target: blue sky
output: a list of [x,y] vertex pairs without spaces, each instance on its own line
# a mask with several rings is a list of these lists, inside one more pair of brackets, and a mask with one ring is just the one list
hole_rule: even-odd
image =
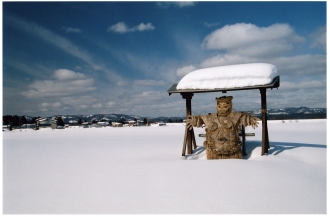
[[[268,108],[301,107],[326,107],[326,2],[96,2],[2,2],[3,20],[2,32],[3,38],[3,115],[15,115],[48,116],[62,114],[98,114],[121,113],[150,117],[165,116],[185,116],[185,102],[178,93],[168,96],[167,91],[172,84],[178,83],[183,76],[193,70],[224,65],[261,62],[275,65],[281,78],[280,89],[267,91]],[[225,95],[233,95],[234,110],[245,110],[260,109],[260,94],[257,90],[229,92]],[[193,115],[215,111],[215,97],[220,97],[223,93],[194,94],[192,104]]]

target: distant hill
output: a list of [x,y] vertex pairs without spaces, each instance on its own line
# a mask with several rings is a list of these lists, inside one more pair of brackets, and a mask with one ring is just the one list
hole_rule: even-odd
[[[280,109],[267,109],[267,116],[268,120],[278,120],[299,119],[326,119],[327,117],[326,112],[327,114],[326,108],[313,108],[301,107],[297,108],[289,107],[288,108]],[[261,110],[254,110],[250,112],[251,114],[260,118],[261,118]]]
[[[98,121],[104,121],[108,122],[111,120],[112,122],[136,120],[142,122],[146,119],[148,123],[155,122],[165,122],[163,123],[172,122],[183,122],[186,116],[176,117],[159,117],[155,118],[138,116],[137,115],[115,114],[103,114],[81,115],[56,115],[48,117],[43,117],[49,120],[57,116],[61,116],[65,124],[73,124],[78,123],[79,119],[83,122],[88,122],[92,124],[93,120]],[[279,120],[302,119],[327,119],[327,112],[326,108],[315,108],[301,107],[297,108],[289,107],[282,109],[267,109],[267,116],[268,120]],[[261,118],[261,110],[253,110],[251,111],[243,111],[245,112],[249,112],[250,114]],[[27,123],[32,123],[33,117],[25,116]],[[3,116],[4,124],[7,124],[8,115]]]
[[[185,116],[177,117],[156,117],[156,118],[137,116],[138,115],[115,114],[96,114],[92,115],[61,115],[65,123],[69,123],[74,121],[78,121],[80,118],[84,122],[91,122],[94,120],[100,121],[101,119],[106,120],[114,122],[118,121],[121,119],[125,119],[126,121],[130,120],[134,120],[134,119],[142,121],[146,118],[150,122],[182,122],[185,118]],[[302,107],[296,108],[288,107],[290,108],[278,109],[267,109],[267,116],[269,120],[279,120],[300,119],[326,119],[326,108],[312,108]],[[253,110],[251,111],[244,111],[261,118],[261,110]]]

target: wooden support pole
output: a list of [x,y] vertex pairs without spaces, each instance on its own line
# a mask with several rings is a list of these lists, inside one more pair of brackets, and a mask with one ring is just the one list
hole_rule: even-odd
[[197,147],[194,133],[194,131],[192,128],[192,139],[194,140],[192,140],[194,147],[195,150]]
[[[193,129],[190,130],[186,128],[184,138],[184,143],[183,141],[184,146],[182,152],[182,156],[186,155],[185,154],[186,149],[187,150],[187,154],[191,154],[193,153],[192,149],[193,149],[192,143],[194,143],[194,148],[197,148],[195,138]],[[182,97],[182,98],[186,99],[186,121],[188,118],[191,114],[191,101],[193,94],[194,93],[181,93]]]
[[270,148],[269,143],[268,131],[267,120],[267,110],[266,93],[266,88],[260,88],[261,100],[262,119],[262,150],[261,155],[268,153],[268,149]]
[[187,141],[187,132],[188,130],[186,126],[185,128],[184,139],[183,143],[182,156],[185,156]]
[[245,139],[246,135],[245,132],[245,128],[242,124],[241,137],[242,135],[242,152],[243,156],[246,156],[247,155],[246,148],[246,142],[245,144],[246,138]]

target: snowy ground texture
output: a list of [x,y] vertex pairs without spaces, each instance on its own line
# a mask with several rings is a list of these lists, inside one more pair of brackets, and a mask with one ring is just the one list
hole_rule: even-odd
[[[59,130],[43,129],[39,131],[27,130],[3,131],[3,213],[8,214],[37,214],[89,214],[93,213],[116,214],[235,214],[293,214],[326,214],[326,120],[298,120],[298,122],[269,121],[268,127],[271,148],[267,156],[261,156],[261,123],[256,131],[249,127],[246,132],[255,132],[257,136],[248,138],[247,145],[248,156],[242,160],[235,159],[223,160],[207,160],[202,145],[204,138],[196,137],[198,148],[192,156],[181,157],[184,129],[183,124],[175,124],[164,127],[143,127],[71,129]],[[200,128],[195,128],[195,135],[205,132]]]

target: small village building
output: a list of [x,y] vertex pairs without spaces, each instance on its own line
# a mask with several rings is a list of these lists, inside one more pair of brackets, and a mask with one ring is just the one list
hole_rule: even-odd
[[130,127],[135,125],[136,123],[136,121],[132,120],[128,120],[130,121],[126,121],[129,123],[126,125]]
[[51,122],[51,128],[53,129],[57,129],[57,122]]
[[98,127],[104,127],[109,126],[109,123],[107,122],[99,122],[97,123]]
[[84,128],[89,128],[89,123],[87,122],[85,122],[81,124],[81,127]]
[[116,122],[112,122],[112,127],[123,127],[123,124],[121,123]]

